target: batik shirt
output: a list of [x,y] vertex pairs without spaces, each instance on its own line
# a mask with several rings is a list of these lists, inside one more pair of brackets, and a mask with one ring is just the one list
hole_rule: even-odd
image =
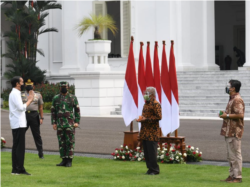
[[65,96],[61,94],[55,96],[52,101],[51,112],[51,121],[52,125],[55,124],[57,124],[57,126],[64,128],[70,127],[74,125],[74,123],[80,123],[80,110],[77,98],[73,95],[69,93]]
[[146,119],[146,120],[141,122],[141,126],[140,137],[141,140],[155,141],[159,141],[160,130],[159,127],[159,119],[160,121],[162,117],[161,106],[159,102],[158,102],[153,98],[151,98],[150,101],[146,101],[143,108],[142,117],[143,115]]
[[[223,124],[221,130],[221,135],[227,137],[235,137],[241,139],[244,129],[244,120],[243,118],[237,119],[230,119],[226,118],[223,120]],[[243,101],[243,100],[239,94],[240,93],[236,93],[235,95],[230,96],[230,97],[225,113],[230,114],[244,114],[245,110],[245,105]]]

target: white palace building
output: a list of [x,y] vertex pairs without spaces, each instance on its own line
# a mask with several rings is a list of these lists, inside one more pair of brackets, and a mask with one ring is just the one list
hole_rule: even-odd
[[[151,58],[153,64],[154,41],[158,41],[159,60],[161,64],[162,48],[162,40],[166,41],[167,58],[169,59],[170,41],[174,39],[174,49],[179,87],[180,111],[180,116],[193,116],[216,117],[219,110],[224,110],[229,97],[224,93],[226,83],[231,79],[239,79],[242,83],[241,94],[246,104],[246,116],[250,117],[250,7],[250,1],[131,1],[109,1],[57,1],[62,4],[62,10],[50,10],[46,21],[47,27],[56,27],[60,32],[44,34],[39,37],[39,48],[43,49],[45,57],[38,55],[38,66],[43,70],[47,70],[46,79],[50,82],[58,82],[64,80],[76,86],[75,92],[80,104],[82,116],[105,116],[113,114],[120,114],[125,73],[131,36],[134,36],[134,53],[137,66],[138,64],[140,42],[144,42],[144,61],[146,56],[146,42],[150,41]],[[115,20],[119,30],[115,37],[108,31],[103,31],[102,37],[111,41],[104,41],[103,48],[98,47],[100,41],[89,41],[93,36],[94,30],[90,30],[79,37],[77,32],[74,28],[79,21],[91,13],[111,15]],[[243,67],[238,67],[236,53],[232,48],[236,47],[245,54],[245,62]],[[3,89],[8,86],[4,77],[5,65],[9,63],[9,59],[1,58],[1,76]],[[5,20],[3,13],[1,13],[1,33],[9,29],[9,24]],[[1,38],[1,53],[6,51],[5,38]],[[232,61],[228,67],[225,61],[225,56],[230,56]]]

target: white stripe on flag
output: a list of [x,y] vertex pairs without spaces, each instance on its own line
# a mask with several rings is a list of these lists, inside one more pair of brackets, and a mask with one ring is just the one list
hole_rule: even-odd
[[[144,104],[145,103],[144,100],[143,94],[141,90],[139,84],[138,86],[138,117],[142,115],[142,112]],[[138,128],[140,132],[141,125],[142,124],[138,122]]]
[[122,115],[126,126],[130,125],[130,124],[133,120],[137,118],[137,110],[138,110],[131,93],[127,85],[126,79],[124,82],[123,96],[122,107]]
[[172,102],[172,127],[171,132],[173,132],[177,129],[179,128],[179,106],[171,90]]
[[162,109],[162,120],[160,121],[160,125],[163,135],[165,136],[169,133],[171,132],[172,115],[172,108],[170,103],[163,90],[162,88],[161,91],[162,91],[161,96],[162,100],[161,98],[162,105],[161,103]]

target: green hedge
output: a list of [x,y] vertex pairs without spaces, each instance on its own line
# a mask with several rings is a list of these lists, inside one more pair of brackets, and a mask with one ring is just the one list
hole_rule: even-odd
[[43,106],[44,109],[47,110],[51,110],[52,102],[45,102]]
[[[44,102],[43,107],[44,110],[51,110],[51,108],[52,102]],[[4,101],[3,104],[3,108],[9,108],[9,104],[8,101]]]
[[3,108],[8,108],[9,106],[9,105],[8,101],[3,101]]
[[[35,89],[33,90],[40,92],[42,95],[44,103],[45,102],[52,102],[53,97],[58,94],[59,94],[59,83],[56,84],[52,83],[48,84],[50,83],[45,84],[43,83],[41,84],[39,84],[35,85]],[[8,101],[9,95],[12,89],[6,89],[2,91],[1,97],[2,97],[4,101]],[[74,96],[75,92],[75,87],[74,85],[70,85],[69,88],[69,93],[73,94]]]

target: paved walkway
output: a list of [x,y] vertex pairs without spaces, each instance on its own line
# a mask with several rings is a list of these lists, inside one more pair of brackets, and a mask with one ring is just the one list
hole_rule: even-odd
[[[80,125],[81,129],[76,129],[76,141],[75,152],[81,154],[85,154],[89,153],[94,154],[109,155],[123,143],[124,131],[129,131],[129,127],[125,126],[122,118],[108,118],[82,117]],[[182,119],[180,121],[180,127],[177,133],[181,136],[185,136],[186,140],[186,145],[190,145],[199,148],[203,152],[202,159],[208,161],[219,161],[226,162],[226,147],[224,138],[219,135],[222,123],[222,119],[214,120]],[[41,125],[41,133],[43,141],[44,150],[50,152],[58,152],[58,143],[56,133],[52,128],[49,115],[45,115],[44,124]],[[4,111],[1,111],[1,136],[5,138],[7,142],[6,147],[11,149],[12,143],[12,136],[8,116],[8,112]],[[250,121],[245,121],[245,129],[242,141],[242,147],[243,163],[250,163],[250,154],[249,150],[250,146]],[[26,134],[26,146],[27,150],[36,150],[33,138],[30,130],[28,130]],[[137,124],[134,122],[134,130],[137,130]]]

